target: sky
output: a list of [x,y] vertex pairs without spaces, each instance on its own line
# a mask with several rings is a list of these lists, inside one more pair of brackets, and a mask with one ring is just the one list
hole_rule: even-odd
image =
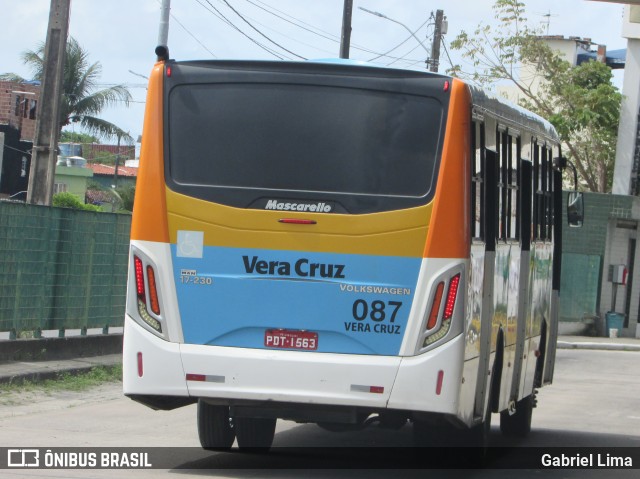
[[[311,59],[338,57],[342,20],[343,0],[172,0],[168,42],[171,58],[178,60],[209,59]],[[127,109],[124,105],[103,110],[101,117],[116,124],[135,138],[141,135],[146,91],[145,79],[155,62],[154,50],[158,41],[161,0],[72,0],[69,32],[90,55],[89,59],[102,65],[101,87],[124,83],[130,90],[134,100]],[[462,31],[472,32],[479,24],[495,24],[493,6],[496,0],[354,0],[351,58],[404,68],[423,69],[433,29],[430,14],[442,8],[448,22],[446,45]],[[621,37],[623,7],[619,4],[585,0],[522,0],[527,5],[526,12],[530,24],[548,27],[548,34],[591,38],[593,42],[606,45],[609,50],[626,48],[626,39]],[[3,27],[0,31],[0,73],[12,72],[30,79],[31,71],[21,62],[21,52],[35,50],[46,37],[50,0],[0,0],[0,10],[3,16]],[[395,22],[369,14],[358,7],[383,13]],[[623,72],[617,71],[614,82],[621,89]],[[441,73],[450,65],[442,50]],[[417,31],[416,36],[424,42],[421,46],[406,30]],[[405,42],[386,56],[376,57]],[[461,62],[454,52],[450,52],[454,63]]]

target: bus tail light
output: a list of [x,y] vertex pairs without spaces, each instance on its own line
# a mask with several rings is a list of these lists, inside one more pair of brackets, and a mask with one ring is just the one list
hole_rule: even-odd
[[147,276],[149,284],[150,305],[151,309],[154,314],[159,315],[160,313],[160,309],[157,291],[156,285],[155,274],[152,266],[148,265],[147,268]]
[[[445,281],[440,281],[437,285],[431,304],[427,318],[421,348],[427,347],[446,336],[450,329],[461,278],[461,273],[457,273],[449,278],[444,306],[442,308],[443,295],[445,287]],[[440,315],[442,320],[439,322]]]
[[444,289],[444,282],[440,282],[437,287],[436,290],[430,312],[427,324],[427,330],[431,330],[436,326],[438,318],[438,314],[440,309],[441,302]]
[[135,274],[136,282],[136,289],[138,297],[144,298],[145,292],[144,279],[144,275],[142,262],[140,258],[134,255]]
[[[151,265],[147,265],[146,270],[146,279],[145,276],[145,270],[142,259],[135,254],[133,257],[135,274],[136,297],[137,309],[140,319],[149,326],[158,332],[162,333],[162,328],[159,320],[152,316],[151,312],[158,317],[160,314],[160,306],[157,288],[155,271]],[[147,291],[149,296],[149,301],[147,304]]]
[[458,288],[460,280],[460,275],[459,273],[451,278],[447,295],[447,300],[445,306],[444,317],[443,315],[444,320],[451,319],[457,296]]

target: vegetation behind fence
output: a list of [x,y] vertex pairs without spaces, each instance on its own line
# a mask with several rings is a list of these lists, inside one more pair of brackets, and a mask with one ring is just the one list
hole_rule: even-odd
[[16,203],[0,202],[0,332],[10,332],[12,338],[19,337],[26,332],[33,332],[37,338],[42,330],[59,330],[62,336],[67,329],[102,328],[106,332],[109,327],[122,326],[124,321],[129,239],[131,220],[129,215],[90,212],[61,208],[55,208]]

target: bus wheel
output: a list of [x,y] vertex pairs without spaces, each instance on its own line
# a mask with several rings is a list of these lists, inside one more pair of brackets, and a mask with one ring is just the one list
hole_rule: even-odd
[[229,409],[227,406],[213,405],[207,403],[199,398],[197,409],[197,418],[198,432],[201,445],[204,449],[211,450],[229,450],[235,439],[235,431],[229,415]]
[[238,445],[242,449],[249,448],[267,451],[271,446],[275,435],[276,419],[255,418],[243,417],[235,417],[234,421]]
[[524,437],[528,435],[531,429],[532,414],[535,400],[535,390],[531,395],[518,401],[516,404],[515,414],[510,415],[508,411],[502,411],[500,414],[500,429],[503,435],[514,437]]

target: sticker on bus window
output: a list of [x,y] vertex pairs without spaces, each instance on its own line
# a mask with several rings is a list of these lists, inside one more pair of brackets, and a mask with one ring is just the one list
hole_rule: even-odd
[[189,231],[179,230],[177,233],[177,248],[176,255],[177,257],[196,258],[202,258],[203,256],[204,233],[197,231]]

